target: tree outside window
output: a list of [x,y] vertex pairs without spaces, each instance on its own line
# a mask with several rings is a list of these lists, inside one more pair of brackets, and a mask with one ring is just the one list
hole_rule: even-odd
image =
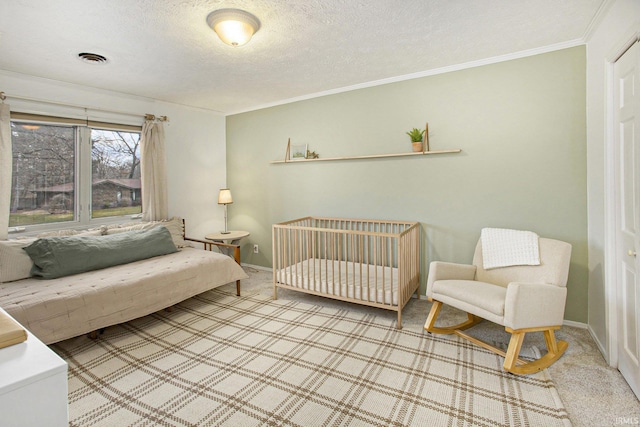
[[92,129],[91,135],[92,147],[92,218],[98,218],[108,216],[117,216],[141,213],[140,154],[140,133],[106,130]]
[[13,170],[9,227],[52,222],[71,221],[75,218],[73,196],[75,169],[75,133],[73,127],[17,123],[12,122]]
[[[129,215],[141,213],[140,159],[140,134],[136,132],[100,129],[90,129],[85,127],[19,122],[12,121],[13,168],[10,227],[78,221],[77,206],[90,206],[91,219]],[[81,130],[91,136],[91,165],[83,169],[77,160],[83,158],[80,154],[82,147],[77,141]],[[90,201],[81,202],[76,185],[83,182],[90,183],[91,191]],[[77,171],[88,171],[85,177]]]

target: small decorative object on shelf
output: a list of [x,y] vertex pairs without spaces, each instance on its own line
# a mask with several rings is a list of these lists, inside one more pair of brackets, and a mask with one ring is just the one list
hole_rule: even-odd
[[298,160],[302,160],[306,159],[307,149],[307,145],[303,144],[299,145],[291,145],[291,150],[290,152],[291,158],[289,159],[293,161]]
[[413,151],[415,152],[419,152],[423,151],[423,136],[425,132],[425,130],[421,130],[416,128],[414,128],[410,131],[406,132],[406,134],[410,136],[412,144]]
[[307,158],[308,149],[306,144],[296,145],[292,145],[289,137],[284,162],[303,160]]
[[428,121],[425,125],[425,129],[423,143],[423,154],[426,152],[430,151],[429,140],[429,134]]
[[309,159],[317,159],[319,158],[319,154],[318,154],[314,151],[307,150],[307,154],[306,158]]

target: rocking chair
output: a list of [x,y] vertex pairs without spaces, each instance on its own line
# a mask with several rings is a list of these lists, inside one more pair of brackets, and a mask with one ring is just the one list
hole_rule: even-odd
[[[437,262],[430,263],[427,287],[427,297],[433,304],[424,327],[430,333],[455,334],[504,357],[504,370],[516,374],[530,374],[544,369],[552,364],[564,353],[568,346],[567,342],[556,340],[554,332],[562,326],[567,292],[566,285],[570,262],[571,244],[556,240],[539,238],[539,265],[521,265],[487,269],[483,268],[482,238],[477,244],[472,265]],[[484,319],[501,325],[512,335],[506,352],[468,335],[462,331],[479,323]],[[543,332],[548,353],[536,360],[528,362],[518,358],[525,335],[530,332]],[[445,327],[435,326],[436,320],[444,303],[467,313],[468,320],[457,325]]]

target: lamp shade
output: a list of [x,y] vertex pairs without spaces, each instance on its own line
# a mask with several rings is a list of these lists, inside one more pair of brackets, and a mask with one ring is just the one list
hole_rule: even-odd
[[248,12],[237,9],[221,9],[210,13],[207,18],[207,23],[216,33],[223,42],[231,46],[237,47],[246,44],[260,27],[260,22],[257,17]]
[[231,193],[229,189],[220,189],[219,192],[218,200],[218,204],[224,204],[224,205],[233,203],[233,201]]

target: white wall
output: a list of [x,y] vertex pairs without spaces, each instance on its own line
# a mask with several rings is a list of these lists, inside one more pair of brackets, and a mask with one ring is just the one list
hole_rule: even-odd
[[[5,92],[12,110],[36,113],[60,115],[85,118],[88,114],[90,119],[97,120],[142,125],[144,113],[169,116],[169,122],[165,124],[167,158],[169,209],[170,216],[180,216],[186,218],[188,235],[202,238],[205,234],[224,228],[223,209],[217,203],[217,189],[226,187],[226,161],[225,118],[218,113],[129,95],[59,82],[0,70],[0,91]],[[88,109],[21,100],[20,97],[24,97],[76,106],[88,107]],[[129,114],[118,114],[102,110],[112,110]]]
[[633,38],[640,34],[640,0],[614,0],[610,5],[602,19],[587,40],[587,158],[588,176],[587,180],[588,192],[588,246],[589,250],[588,325],[602,352],[609,361],[610,355],[607,330],[607,305],[611,296],[606,286],[615,286],[610,280],[607,284],[606,278],[609,273],[605,252],[606,247],[605,232],[607,226],[605,213],[609,202],[606,197],[607,169],[605,165],[607,148],[611,141],[609,137],[611,130],[606,117],[612,112],[607,107],[607,102],[611,94],[607,87],[612,63]]

